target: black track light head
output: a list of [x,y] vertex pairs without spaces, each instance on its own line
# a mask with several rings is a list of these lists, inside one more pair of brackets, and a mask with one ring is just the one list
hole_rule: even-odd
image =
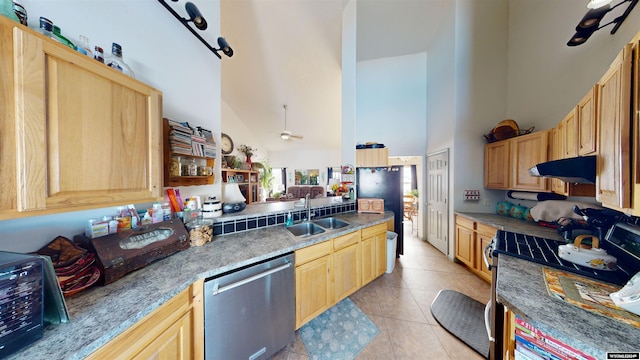
[[217,50],[221,50],[226,56],[231,57],[233,56],[233,50],[229,45],[225,38],[223,37],[218,37],[218,44],[220,48]]
[[[607,26],[613,24],[614,26],[610,33],[615,35],[615,33],[634,7],[640,0],[621,0],[618,4],[611,6],[605,1],[600,2],[592,1],[588,4],[594,6],[596,5],[591,3],[601,3],[605,4],[597,7],[587,6],[590,8],[575,28],[576,32],[572,38],[567,43],[568,46],[577,46],[585,43],[594,32]],[[627,6],[622,15],[605,24],[601,25],[601,22],[605,15],[614,9],[624,4],[627,3]]]
[[[163,6],[195,36],[199,40],[211,51],[219,58],[221,59],[221,55],[217,52],[222,51],[225,55],[229,57],[233,56],[233,50],[222,36],[218,38],[218,45],[221,47],[217,49],[212,46],[201,36],[194,29],[189,23],[193,23],[197,29],[202,30],[207,29],[207,22],[195,4],[186,1],[185,9],[189,17],[188,19],[182,17],[164,0],[157,0]],[[180,0],[170,0],[176,2]]]
[[189,21],[193,22],[196,27],[200,30],[206,30],[207,24],[206,19],[202,15],[196,5],[188,1],[185,5],[185,9],[190,18]]

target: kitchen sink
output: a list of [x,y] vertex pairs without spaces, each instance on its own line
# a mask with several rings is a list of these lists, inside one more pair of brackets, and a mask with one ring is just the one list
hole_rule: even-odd
[[349,225],[349,223],[334,217],[326,217],[328,218],[324,218],[313,221],[316,224],[324,228],[329,229],[339,229],[345,227]]
[[286,228],[290,233],[297,237],[303,237],[310,236],[318,234],[325,232],[323,228],[311,222],[304,222],[294,225],[290,226]]

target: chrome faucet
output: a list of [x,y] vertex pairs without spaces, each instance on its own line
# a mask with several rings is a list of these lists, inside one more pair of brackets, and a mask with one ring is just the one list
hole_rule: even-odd
[[316,214],[311,212],[310,201],[310,194],[306,194],[305,199],[305,207],[306,217],[306,221],[310,221],[312,216],[313,216]]

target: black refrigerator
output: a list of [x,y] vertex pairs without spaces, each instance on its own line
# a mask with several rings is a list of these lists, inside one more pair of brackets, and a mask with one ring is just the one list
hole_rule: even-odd
[[403,166],[390,166],[386,167],[360,167],[356,169],[356,198],[375,198],[384,199],[384,209],[388,211],[393,211],[395,215],[394,220],[394,230],[398,235],[397,241],[396,258],[403,253]]

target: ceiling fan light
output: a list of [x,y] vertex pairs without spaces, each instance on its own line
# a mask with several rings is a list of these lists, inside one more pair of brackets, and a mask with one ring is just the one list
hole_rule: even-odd
[[587,4],[587,8],[591,9],[595,9],[611,3],[612,0],[592,0]]
[[289,140],[291,137],[291,135],[286,133],[282,133],[281,136],[282,139],[285,140]]

